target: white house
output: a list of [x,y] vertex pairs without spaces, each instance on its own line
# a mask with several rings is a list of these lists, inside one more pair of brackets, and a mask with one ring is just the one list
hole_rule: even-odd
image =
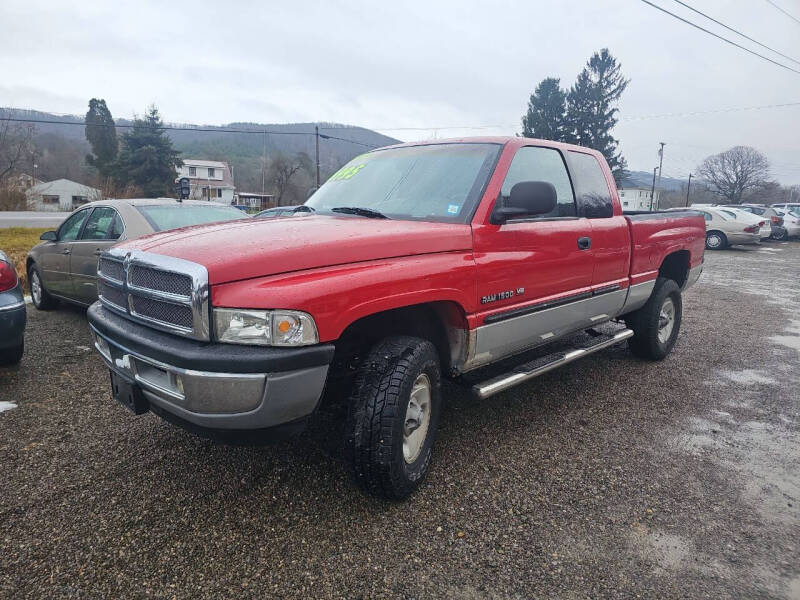
[[230,167],[226,162],[194,159],[183,159],[184,164],[178,171],[177,179],[187,177],[190,181],[190,199],[198,199],[211,200],[228,204],[232,204],[234,200],[235,187],[233,181]]
[[656,210],[658,207],[660,193],[657,189],[651,205],[651,188],[620,188],[618,191],[622,206],[623,212],[632,211],[645,211]]
[[53,181],[40,183],[29,188],[25,191],[29,209],[39,211],[55,211],[68,212],[87,202],[99,199],[101,194],[100,190],[66,179],[58,179]]

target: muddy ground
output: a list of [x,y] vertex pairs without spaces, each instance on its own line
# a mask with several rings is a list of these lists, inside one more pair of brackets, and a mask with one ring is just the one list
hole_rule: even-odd
[[660,364],[634,359],[623,346],[607,350],[484,402],[476,401],[463,389],[449,384],[433,468],[423,488],[404,504],[372,499],[353,485],[341,448],[336,409],[323,411],[305,434],[282,444],[265,447],[230,447],[199,439],[150,415],[135,417],[110,399],[107,371],[90,347],[84,312],[70,307],[43,314],[30,307],[26,354],[20,366],[0,371],[0,597],[394,597],[525,598],[529,597],[800,598],[800,243],[790,242],[709,253],[701,282],[685,295],[683,328],[674,353]]

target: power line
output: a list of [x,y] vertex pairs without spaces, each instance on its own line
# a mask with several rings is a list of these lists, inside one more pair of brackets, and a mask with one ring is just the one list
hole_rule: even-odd
[[800,75],[800,71],[769,58],[735,42],[700,26],[647,0],[640,0],[644,3],[687,24],[727,43],[743,50],[775,65]]
[[760,42],[731,27],[685,3],[681,0],[673,0],[688,9],[706,18],[732,32],[737,34],[746,39],[758,45],[795,63],[800,64],[800,61],[799,61],[776,50]]
[[771,0],[766,0],[767,2],[793,20],[800,24],[800,19],[797,18],[776,4],[776,3]]
[[[158,129],[177,131],[254,134],[261,135],[301,135],[314,136],[315,132],[294,132],[259,129],[210,128],[196,127],[182,127],[166,125],[161,125]],[[4,117],[0,116],[0,121],[5,121],[25,123],[64,125],[86,126],[85,122],[75,121],[64,121],[41,119],[29,119],[10,117]],[[377,148],[378,146],[340,137],[320,134],[320,137],[326,139],[333,139],[372,148]],[[111,127],[119,129],[136,127],[134,124],[106,124],[91,124],[90,127]]]

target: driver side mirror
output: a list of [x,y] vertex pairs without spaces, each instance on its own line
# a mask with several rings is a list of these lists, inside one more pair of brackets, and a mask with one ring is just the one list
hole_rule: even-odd
[[42,233],[40,237],[40,240],[47,241],[56,241],[57,239],[57,235],[55,231],[47,231],[43,233]]
[[503,202],[498,201],[492,213],[490,220],[492,224],[500,225],[511,219],[547,214],[555,208],[557,203],[557,194],[555,188],[551,183],[542,181],[522,181],[513,186],[507,199]]

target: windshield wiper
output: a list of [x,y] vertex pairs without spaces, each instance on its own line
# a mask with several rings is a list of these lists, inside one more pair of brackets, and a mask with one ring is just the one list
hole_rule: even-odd
[[342,206],[344,207],[336,207],[329,209],[333,212],[356,215],[369,218],[384,219],[390,218],[378,211],[367,208]]

